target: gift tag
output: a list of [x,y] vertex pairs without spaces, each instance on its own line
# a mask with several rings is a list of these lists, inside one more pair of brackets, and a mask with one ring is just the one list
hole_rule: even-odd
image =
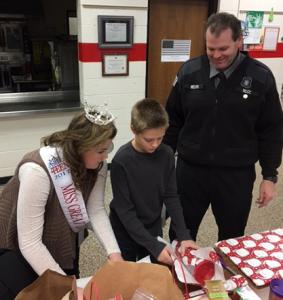
[[206,281],[206,286],[207,290],[208,298],[212,300],[220,300],[229,299],[223,283],[221,280],[210,280]]

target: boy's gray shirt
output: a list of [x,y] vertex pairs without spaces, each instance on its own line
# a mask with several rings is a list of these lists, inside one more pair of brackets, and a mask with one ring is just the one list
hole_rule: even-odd
[[161,210],[164,203],[179,241],[192,239],[189,231],[186,227],[180,202],[177,192],[175,170],[175,162],[174,155],[170,147],[162,143],[154,153],[142,153],[135,150],[130,141],[118,150],[112,161],[110,171],[113,194],[113,199],[110,205],[110,209],[115,211],[121,222],[134,241],[148,250],[156,259],[165,246],[164,244],[157,241],[156,237],[162,234],[161,217]]

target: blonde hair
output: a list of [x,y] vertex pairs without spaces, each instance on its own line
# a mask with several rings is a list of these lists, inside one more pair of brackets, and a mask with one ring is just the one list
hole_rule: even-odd
[[154,129],[163,127],[166,128],[169,126],[168,115],[164,108],[160,103],[153,99],[146,98],[137,102],[133,107],[131,113],[131,128],[138,134],[148,129]]
[[[57,146],[61,148],[63,152],[64,159],[70,168],[74,183],[77,188],[81,188],[87,173],[82,157],[83,153],[104,142],[115,137],[117,132],[117,130],[113,122],[106,125],[98,125],[91,122],[85,117],[85,112],[81,112],[74,116],[66,130],[59,131],[52,134],[41,139],[41,143],[45,146],[49,145],[52,146]],[[97,173],[98,169],[93,172]]]

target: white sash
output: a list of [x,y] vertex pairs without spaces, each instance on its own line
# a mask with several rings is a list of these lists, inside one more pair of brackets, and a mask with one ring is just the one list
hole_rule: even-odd
[[63,157],[61,149],[48,146],[40,148],[40,155],[45,164],[47,168],[51,178],[57,194],[61,207],[68,222],[70,226],[74,232],[78,232],[84,228],[89,221],[89,220],[82,194],[75,186],[71,175],[70,168],[66,164],[60,157]]

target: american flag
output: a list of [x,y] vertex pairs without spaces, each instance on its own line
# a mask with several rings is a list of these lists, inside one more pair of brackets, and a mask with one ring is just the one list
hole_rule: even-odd
[[184,61],[188,59],[189,59],[190,53],[191,44],[191,40],[171,40],[165,39],[161,41],[161,60],[164,61],[173,61],[175,60],[180,61]]

